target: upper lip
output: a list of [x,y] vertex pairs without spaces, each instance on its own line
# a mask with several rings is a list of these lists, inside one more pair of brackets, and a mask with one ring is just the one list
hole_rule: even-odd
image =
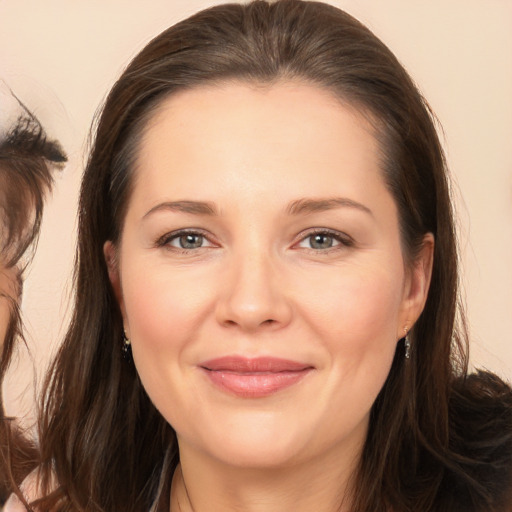
[[251,358],[240,356],[226,356],[205,361],[199,365],[203,368],[212,371],[223,371],[241,373],[274,373],[290,371],[301,371],[314,368],[312,365],[296,361],[272,357],[259,357]]

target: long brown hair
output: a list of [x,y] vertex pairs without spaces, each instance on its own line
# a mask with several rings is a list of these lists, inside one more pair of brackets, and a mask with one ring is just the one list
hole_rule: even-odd
[[[0,272],[4,269],[14,269],[17,277],[13,287],[16,291],[15,296],[4,290],[0,290],[0,298],[7,301],[10,309],[5,339],[0,341],[2,348],[0,359],[0,388],[17,342],[24,342],[22,322],[19,305],[22,289],[23,273],[35,248],[41,224],[45,196],[50,192],[53,184],[53,170],[65,162],[67,158],[58,142],[47,138],[45,131],[37,119],[23,104],[19,102],[21,113],[12,127],[8,128],[5,136],[0,141]],[[0,391],[0,503],[4,502],[10,492],[16,489],[26,475],[36,466],[38,458],[34,444],[22,434],[14,419],[5,417]]]
[[271,3],[259,0],[245,5],[228,4],[207,9],[166,30],[147,45],[129,65],[110,92],[96,125],[94,142],[82,183],[79,210],[79,225],[74,316],[50,375],[42,407],[40,440],[43,459],[42,474],[47,490],[53,472],[61,485],[44,502],[43,509],[98,511],[147,511],[161,493],[164,510],[169,477],[179,460],[175,432],[149,401],[133,365],[121,359],[122,318],[109,281],[103,254],[104,241],[118,242],[133,182],[134,164],[144,126],[164,99],[177,91],[215,82],[237,81],[268,84],[280,80],[300,80],[326,89],[367,115],[373,121],[381,148],[382,170],[398,208],[404,257],[413,262],[425,234],[431,232],[436,237],[432,280],[425,309],[410,334],[413,348],[406,365],[403,342],[398,344],[391,372],[372,410],[369,433],[354,484],[354,512],[444,510],[438,501],[444,487],[451,480],[470,490],[471,506],[481,504],[488,512],[498,503],[495,491],[478,482],[466,459],[458,454],[450,408],[455,382],[463,382],[467,371],[467,340],[461,313],[457,318],[458,277],[456,243],[445,160],[431,111],[405,70],[386,46],[363,25],[343,11],[322,3],[282,0]]

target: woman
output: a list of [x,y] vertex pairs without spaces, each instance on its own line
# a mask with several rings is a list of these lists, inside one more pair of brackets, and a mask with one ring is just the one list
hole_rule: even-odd
[[335,511],[508,511],[512,484],[512,394],[509,387],[492,374],[467,375],[467,339],[457,297],[457,255],[445,163],[430,110],[395,57],[371,32],[345,13],[324,4],[285,0],[214,7],[185,20],[156,37],[131,63],[111,91],[103,109],[81,188],[75,316],[51,372],[43,408],[40,437],[42,457],[35,508],[41,510],[134,511],[301,510]]
[[[34,249],[40,226],[45,195],[50,192],[53,183],[52,170],[67,160],[58,142],[48,140],[40,123],[20,102],[17,109],[22,111],[13,126],[4,128],[5,134],[0,139],[0,340],[1,357],[0,362],[0,386],[11,359],[16,341],[23,338],[21,317],[19,309],[22,287],[23,272],[29,259],[29,252]],[[10,418],[5,417],[0,394],[0,504],[4,503],[10,493],[37,464],[36,452],[32,444],[23,437]],[[1,97],[2,103],[12,102],[13,98],[4,96]]]

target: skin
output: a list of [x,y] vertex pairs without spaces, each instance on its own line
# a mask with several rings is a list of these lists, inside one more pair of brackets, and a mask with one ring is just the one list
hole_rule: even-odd
[[11,311],[11,300],[17,300],[18,295],[17,288],[17,269],[14,267],[8,268],[0,262],[0,351],[1,351],[7,332]]
[[[151,400],[177,432],[181,463],[173,479],[171,510],[218,511],[337,511],[350,509],[350,478],[358,462],[367,431],[370,409],[388,374],[398,340],[412,327],[423,307],[429,285],[433,240],[427,236],[418,260],[407,269],[402,255],[396,206],[379,170],[379,152],[372,128],[361,114],[318,87],[288,82],[265,87],[234,83],[196,88],[166,98],[144,132],[136,167],[136,180],[118,247],[107,241],[105,255],[138,372]],[[214,385],[201,369],[202,361],[233,354],[249,357],[272,356],[306,363],[313,368],[300,382],[263,398],[239,397]],[[182,249],[182,229],[192,231],[197,248]],[[206,202],[213,212],[189,204],[170,207],[166,203],[180,201]],[[320,229],[325,234],[318,239],[313,236]]]

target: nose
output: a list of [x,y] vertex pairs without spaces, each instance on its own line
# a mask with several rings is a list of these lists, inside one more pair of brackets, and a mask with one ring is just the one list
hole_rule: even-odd
[[292,317],[292,306],[283,285],[283,275],[269,254],[254,253],[234,257],[226,272],[223,282],[223,289],[219,294],[220,298],[217,304],[216,312],[218,322],[227,327],[237,327],[246,332],[252,332],[262,330],[273,330],[282,328],[289,324]]

